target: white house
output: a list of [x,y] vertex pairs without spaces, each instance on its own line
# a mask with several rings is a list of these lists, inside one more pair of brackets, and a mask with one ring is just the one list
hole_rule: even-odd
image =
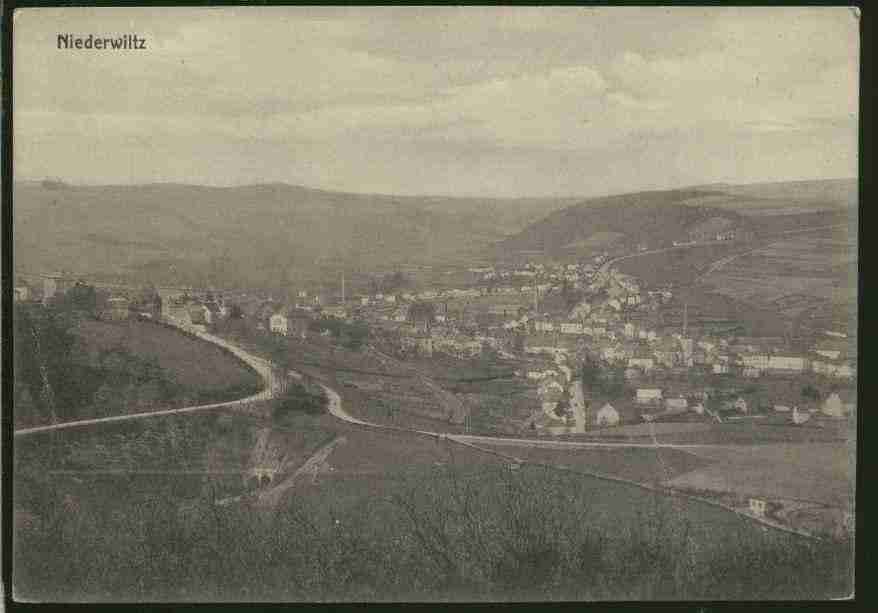
[[653,357],[632,357],[628,359],[628,367],[633,368],[639,368],[645,373],[652,371],[655,366],[655,362]]
[[766,504],[765,500],[760,499],[756,498],[749,498],[749,506],[750,512],[754,515],[758,517],[764,517],[766,510]]
[[611,404],[606,403],[598,411],[596,415],[596,424],[600,426],[616,426],[620,421],[620,417],[616,409]]
[[773,355],[769,357],[768,368],[774,370],[778,370],[790,372],[804,372],[807,368],[808,364],[806,358],[795,356]]
[[279,312],[272,315],[269,319],[269,328],[272,333],[279,334],[284,336],[288,335],[289,329],[289,321],[286,315],[281,312]]
[[769,368],[769,356],[766,354],[753,354],[751,355],[741,355],[739,358],[742,366],[760,370],[764,370]]
[[568,334],[583,334],[583,326],[581,322],[564,322],[560,324],[560,329],[561,333]]
[[748,404],[744,398],[740,397],[735,401],[733,406],[738,411],[746,414],[749,413],[749,408]]
[[212,323],[212,312],[204,305],[197,304],[189,307],[189,315],[191,324],[206,325]]
[[846,413],[844,405],[838,393],[831,393],[824,402],[821,408],[821,412],[827,416],[836,417],[844,417]]
[[647,404],[659,402],[662,400],[662,390],[659,388],[637,388],[635,401],[640,404]]

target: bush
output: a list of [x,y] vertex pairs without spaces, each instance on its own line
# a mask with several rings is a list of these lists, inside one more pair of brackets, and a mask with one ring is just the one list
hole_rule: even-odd
[[[527,465],[513,472],[504,465],[483,466],[474,471],[457,467],[452,462],[429,473],[414,472],[343,509],[300,495],[274,514],[263,516],[246,505],[215,506],[215,476],[190,474],[144,482],[145,476],[112,477],[89,486],[90,495],[70,496],[69,487],[35,469],[16,481],[16,511],[23,505],[36,516],[31,528],[17,528],[15,539],[15,590],[18,597],[45,600],[342,600],[431,600],[775,599],[786,598],[822,599],[849,594],[852,558],[849,543],[807,543],[736,522],[699,527],[686,521],[668,497],[644,495],[637,512],[609,522],[591,502],[596,492],[611,492],[575,475]],[[138,466],[165,456],[162,467],[183,459],[187,449],[204,438],[181,420],[171,432],[144,428],[121,445],[131,463]],[[44,450],[34,448],[30,462],[39,460]]]
[[320,386],[312,385],[307,386],[300,383],[291,383],[286,390],[276,401],[274,412],[275,419],[281,419],[292,412],[301,412],[313,415],[324,413],[327,403],[327,397]]

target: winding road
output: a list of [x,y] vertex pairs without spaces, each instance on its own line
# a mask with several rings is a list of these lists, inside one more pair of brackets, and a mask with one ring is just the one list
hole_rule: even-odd
[[[664,448],[687,449],[728,447],[729,445],[667,444],[656,441],[639,443],[613,442],[558,441],[521,438],[453,434],[403,428],[372,423],[353,416],[344,410],[340,393],[323,383],[317,382],[327,395],[327,411],[338,419],[349,424],[370,429],[411,434],[446,440],[504,457],[508,461],[523,463],[521,459],[491,448],[479,447],[479,443],[497,446],[539,447],[553,449],[600,448]],[[279,386],[275,385],[270,363],[218,337],[175,321],[174,324],[204,340],[226,348],[257,371],[265,383],[265,387],[261,392],[239,400],[174,409],[68,422],[18,430],[13,434],[21,436],[42,432],[122,421],[219,409],[232,409],[245,406],[249,402],[270,399],[278,392]],[[781,531],[812,539],[817,537],[770,520],[743,513],[738,509],[710,499],[687,494],[666,486],[655,486],[617,477],[588,472],[592,477],[661,492],[667,495],[686,498],[723,508],[745,519]],[[345,437],[338,437],[315,454],[289,478],[277,487],[261,494],[259,502],[265,506],[272,507],[302,474],[319,470],[334,447],[345,441]],[[227,504],[242,498],[235,497],[219,502]],[[554,466],[561,470],[569,470],[564,467]]]
[[272,399],[280,388],[272,375],[272,368],[270,362],[247,352],[235,345],[221,338],[198,329],[177,320],[168,320],[173,325],[205,341],[215,344],[228,350],[256,371],[263,380],[264,387],[260,392],[244,398],[230,401],[163,410],[135,413],[99,418],[69,421],[49,425],[18,429],[14,430],[14,436],[19,437],[37,433],[148,418],[213,410],[241,408],[253,402]]

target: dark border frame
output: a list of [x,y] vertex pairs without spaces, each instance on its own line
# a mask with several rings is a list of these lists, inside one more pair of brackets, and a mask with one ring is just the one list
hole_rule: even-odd
[[[2,521],[0,569],[2,582],[3,607],[11,611],[28,610],[54,610],[61,607],[85,610],[190,610],[208,607],[213,610],[250,610],[253,606],[232,604],[189,604],[155,603],[140,605],[106,603],[66,605],[25,603],[13,601],[11,591],[12,561],[12,506],[11,492],[13,449],[12,393],[14,384],[12,356],[13,256],[13,178],[12,139],[14,132],[12,113],[14,11],[19,8],[52,7],[153,7],[344,5],[413,5],[436,4],[469,5],[516,5],[681,6],[848,6],[860,9],[860,40],[859,211],[860,215],[858,245],[859,254],[858,365],[858,406],[869,383],[864,379],[865,345],[869,324],[863,308],[867,288],[863,278],[865,256],[864,227],[870,207],[864,206],[873,192],[868,151],[867,133],[871,127],[867,110],[876,108],[870,59],[874,44],[867,31],[871,12],[864,9],[862,0],[826,2],[807,0],[796,2],[733,1],[671,2],[657,0],[585,2],[459,2],[431,3],[406,1],[350,2],[299,2],[259,0],[192,0],[177,2],[170,0],[135,0],[129,3],[122,0],[0,0],[2,8],[2,112],[0,160],[2,164],[2,239],[2,300],[0,338],[2,342],[2,410],[0,414],[2,483],[0,490]],[[692,610],[702,613],[723,610],[756,610],[784,608],[788,610],[873,610],[869,605],[877,601],[866,556],[868,552],[867,501],[870,497],[865,489],[864,467],[866,467],[864,410],[858,410],[856,484],[857,506],[856,527],[855,599],[846,601],[730,601],[678,602],[621,602],[587,603],[589,609],[669,611]],[[428,609],[435,608],[495,609],[500,606],[518,609],[574,610],[582,607],[581,603],[450,604],[398,603],[379,607]],[[259,604],[258,609],[330,607],[334,610],[354,610],[370,605],[354,604],[276,604]]]

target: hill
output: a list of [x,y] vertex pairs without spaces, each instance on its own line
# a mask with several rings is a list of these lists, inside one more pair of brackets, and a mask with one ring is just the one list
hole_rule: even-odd
[[[58,324],[63,319],[53,319],[53,326],[41,318],[31,319],[31,312],[17,311],[15,316],[39,323],[42,348],[51,347],[51,354],[43,364],[29,343],[17,343],[15,394],[16,426],[29,426],[44,423],[49,414],[41,395],[40,366],[45,366],[54,394],[57,417],[62,421],[100,417],[225,401],[245,397],[258,391],[262,385],[259,376],[236,358],[218,347],[182,333],[176,329],[149,322],[106,322],[84,319]],[[28,327],[20,322],[23,331]]]
[[642,243],[651,247],[662,246],[677,240],[689,241],[690,233],[709,228],[733,227],[752,229],[747,219],[735,211],[711,207],[687,205],[687,201],[697,198],[712,196],[714,192],[694,190],[672,190],[634,193],[587,200],[577,205],[553,213],[519,233],[500,242],[497,248],[501,254],[514,252],[533,251],[557,255],[568,250],[604,249],[612,246],[629,248]]
[[53,182],[22,182],[14,185],[15,261],[18,271],[37,272],[63,268],[89,274],[118,276],[130,280],[172,284],[275,285],[296,281],[298,275],[319,275],[322,268],[343,263],[366,270],[389,269],[403,263],[426,264],[455,260],[518,231],[551,211],[572,204],[575,200],[535,198],[514,200],[368,195],[325,191],[283,184],[258,185],[224,188],[171,184],[124,186],[76,186]]
[[714,184],[682,189],[640,192],[582,200],[566,209],[558,210],[514,235],[500,241],[491,249],[493,256],[504,257],[523,252],[538,252],[554,255],[618,249],[629,250],[637,245],[660,246],[679,240],[684,241],[698,234],[709,235],[725,229],[736,228],[762,235],[818,225],[829,225],[856,218],[857,184],[855,179],[749,184],[745,185]]

